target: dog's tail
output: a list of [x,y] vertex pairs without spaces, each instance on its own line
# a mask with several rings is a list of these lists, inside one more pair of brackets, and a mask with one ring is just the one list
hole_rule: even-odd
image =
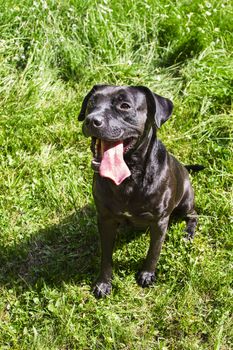
[[197,164],[193,165],[185,165],[185,167],[190,173],[190,171],[197,172],[202,170],[205,169],[205,166]]

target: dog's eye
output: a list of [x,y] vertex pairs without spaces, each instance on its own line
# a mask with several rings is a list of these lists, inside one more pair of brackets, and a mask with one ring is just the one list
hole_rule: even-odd
[[131,107],[127,102],[126,104],[125,102],[121,104],[120,107],[121,109],[126,110],[131,108]]

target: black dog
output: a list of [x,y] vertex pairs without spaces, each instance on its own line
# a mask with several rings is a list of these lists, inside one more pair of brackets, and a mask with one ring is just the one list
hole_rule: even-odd
[[[98,227],[100,235],[102,252],[100,273],[94,289],[95,296],[102,297],[111,292],[112,265],[112,256],[115,238],[118,224],[126,219],[135,225],[141,227],[150,227],[150,246],[141,271],[138,275],[138,284],[144,287],[149,286],[155,279],[155,269],[168,226],[170,215],[176,213],[187,222],[186,230],[189,238],[193,238],[197,220],[197,216],[194,206],[194,194],[190,182],[187,169],[165,150],[165,146],[156,138],[156,131],[171,115],[173,108],[172,102],[168,99],[155,94],[143,86],[129,87],[102,85],[95,85],[84,99],[79,117],[80,122],[84,120],[83,129],[84,135],[92,138],[91,148],[94,158],[92,162],[92,167],[95,171],[93,183],[93,193],[98,215]],[[201,166],[187,166],[188,169],[201,170]]]

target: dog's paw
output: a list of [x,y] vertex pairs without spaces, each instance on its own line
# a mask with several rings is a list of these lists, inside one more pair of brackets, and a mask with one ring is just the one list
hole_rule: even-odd
[[94,287],[93,292],[95,296],[95,297],[100,298],[101,298],[105,297],[111,293],[111,284],[110,282],[104,283],[106,282],[97,282],[95,286]]
[[144,288],[150,286],[155,280],[155,274],[154,272],[142,271],[138,273],[137,278],[137,282],[140,286]]
[[185,242],[189,242],[192,243],[194,239],[195,232],[190,230],[185,229],[184,231],[185,233],[185,237],[184,235],[183,239]]

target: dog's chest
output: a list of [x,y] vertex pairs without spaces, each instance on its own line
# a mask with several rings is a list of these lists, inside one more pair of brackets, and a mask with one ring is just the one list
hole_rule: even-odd
[[137,227],[144,227],[148,225],[152,222],[154,221],[155,217],[151,212],[145,211],[134,213],[136,212],[123,211],[125,212],[118,212],[116,215],[116,217],[120,220],[118,221],[128,222],[132,224]]
[[146,190],[138,186],[133,183],[129,183],[125,186],[118,187],[106,186],[98,186],[98,180],[96,184],[93,189],[94,191],[94,195],[97,206],[104,207],[110,215],[114,217],[119,221],[126,221],[131,223],[136,226],[145,226],[149,224],[154,220],[157,215],[156,209],[153,205],[153,201],[148,196]]

